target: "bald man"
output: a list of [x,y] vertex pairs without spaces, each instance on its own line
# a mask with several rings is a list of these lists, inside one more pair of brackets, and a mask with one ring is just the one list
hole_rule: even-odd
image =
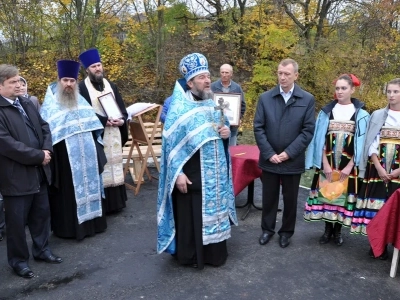
[[[241,93],[241,108],[240,119],[242,119],[246,109],[245,97],[242,89],[239,84],[238,84],[232,80],[233,73],[233,69],[231,65],[227,64],[223,64],[220,68],[220,74],[221,78],[211,84],[211,88],[214,93]],[[237,143],[238,126],[230,126],[231,136],[229,142],[229,146],[235,146]]]

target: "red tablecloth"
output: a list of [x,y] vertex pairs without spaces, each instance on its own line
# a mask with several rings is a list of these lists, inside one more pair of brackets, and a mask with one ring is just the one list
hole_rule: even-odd
[[262,171],[258,166],[259,154],[259,150],[257,146],[249,145],[239,145],[237,146],[232,146],[229,148],[232,162],[233,183],[235,196],[236,196],[255,179],[261,177]]
[[397,189],[387,201],[367,226],[367,232],[369,240],[375,256],[380,256],[384,251],[386,244],[392,243],[395,248],[400,249],[400,189]]

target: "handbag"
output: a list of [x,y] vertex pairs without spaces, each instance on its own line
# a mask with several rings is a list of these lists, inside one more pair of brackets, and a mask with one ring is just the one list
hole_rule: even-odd
[[332,170],[331,181],[328,180],[322,170],[319,175],[319,187],[317,200],[320,202],[340,206],[344,206],[347,204],[348,188],[348,176],[344,181],[340,181],[340,171],[336,170]]

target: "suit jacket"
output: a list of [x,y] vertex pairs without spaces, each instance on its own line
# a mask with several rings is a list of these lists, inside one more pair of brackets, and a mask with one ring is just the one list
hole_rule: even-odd
[[[257,144],[260,150],[259,166],[262,170],[279,174],[302,174],[305,170],[305,151],[312,139],[314,133],[315,123],[315,101],[314,96],[303,90],[295,84],[292,96],[286,104],[280,92],[279,85],[261,95],[258,101],[254,121],[254,133]],[[273,164],[269,160],[273,155],[282,153],[284,151],[288,154],[289,159],[279,164]]]
[[[18,97],[21,104],[37,133],[40,147],[40,149],[32,148],[28,130],[22,115],[19,110],[4,98],[0,95],[0,188],[0,192],[5,196],[19,196],[31,194],[39,192],[40,188],[40,180],[37,169],[41,167],[45,156],[43,150],[53,151],[51,135],[48,123],[44,121],[31,101],[23,97]],[[49,166],[47,165],[42,167],[49,184],[51,181],[51,172]]]

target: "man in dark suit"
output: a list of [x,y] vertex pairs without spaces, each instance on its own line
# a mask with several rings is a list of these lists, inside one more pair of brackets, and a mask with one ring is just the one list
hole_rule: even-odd
[[31,279],[34,275],[28,265],[29,253],[25,233],[25,225],[28,225],[32,239],[32,254],[34,259],[51,263],[61,263],[62,259],[52,254],[48,244],[50,229],[50,215],[47,186],[51,179],[51,172],[48,164],[51,160],[52,146],[51,136],[48,124],[41,118],[37,110],[29,100],[21,96],[20,81],[17,68],[11,65],[1,64],[0,70],[0,191],[4,198],[5,216],[5,221],[7,229],[7,250],[8,262],[18,276]]
[[298,65],[293,59],[286,59],[280,62],[277,73],[279,84],[274,88],[262,94],[259,99],[256,110],[254,121],[254,132],[256,141],[260,151],[259,166],[262,170],[262,182],[263,186],[262,197],[263,205],[261,226],[263,231],[259,239],[260,245],[265,245],[275,233],[276,218],[278,209],[280,185],[282,185],[284,207],[282,219],[282,225],[278,233],[280,237],[279,243],[282,248],[287,247],[294,232],[296,219],[298,193],[301,174],[305,171],[305,151],[313,136],[315,123],[315,101],[314,96],[300,88],[295,82],[298,76]]

